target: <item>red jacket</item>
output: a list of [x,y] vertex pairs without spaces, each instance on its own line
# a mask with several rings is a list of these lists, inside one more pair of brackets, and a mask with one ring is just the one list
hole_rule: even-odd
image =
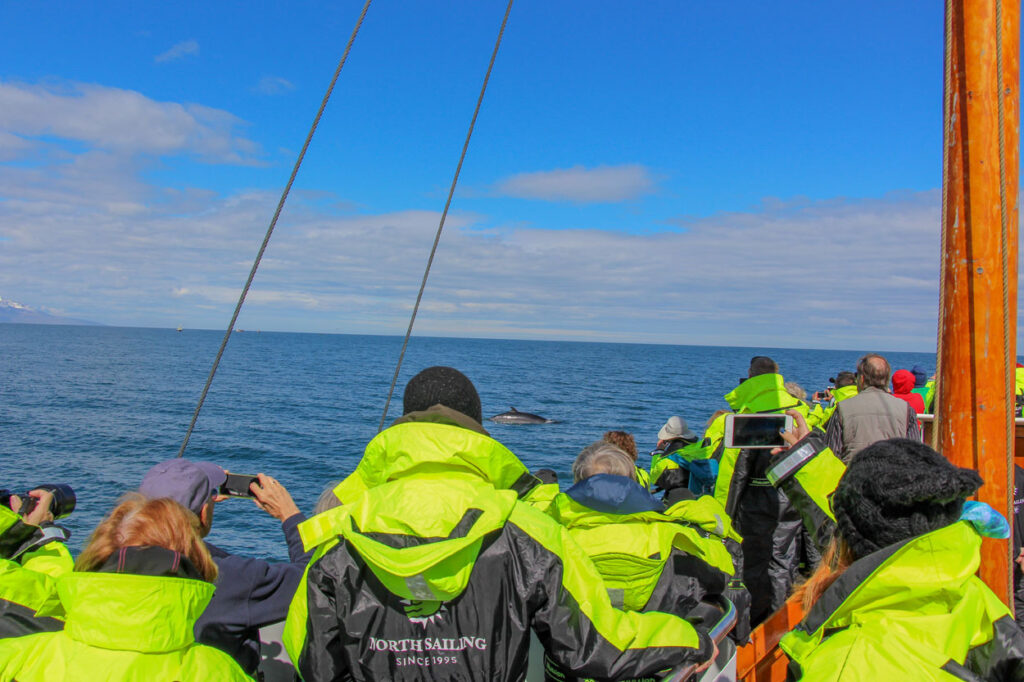
[[925,412],[923,397],[919,394],[912,392],[915,382],[914,376],[909,370],[902,369],[897,371],[892,375],[893,395],[909,403],[914,409],[916,413],[921,414]]

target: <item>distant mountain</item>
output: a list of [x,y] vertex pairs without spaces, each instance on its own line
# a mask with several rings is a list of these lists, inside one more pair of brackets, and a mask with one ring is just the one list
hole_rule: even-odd
[[0,297],[0,323],[44,324],[59,325],[97,325],[98,323],[84,320],[55,315],[31,308],[20,303]]

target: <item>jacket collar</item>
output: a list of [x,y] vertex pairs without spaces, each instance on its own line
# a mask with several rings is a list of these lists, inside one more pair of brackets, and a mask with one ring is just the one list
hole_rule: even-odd
[[628,514],[651,511],[664,511],[663,505],[638,483],[627,477],[605,474],[599,474],[580,481],[564,493],[580,505],[599,512],[615,514]]
[[190,578],[111,573],[73,572],[58,579],[57,590],[67,615],[65,631],[69,636],[88,645],[109,649],[159,653],[183,649],[194,643],[193,627],[212,597],[215,586],[206,582]]
[[440,404],[436,404],[426,410],[408,413],[397,419],[393,422],[392,426],[405,423],[420,422],[446,424],[462,427],[486,436],[490,435],[480,423],[463,413]]
[[401,478],[442,474],[452,477],[468,477],[486,482],[496,488],[513,490],[521,496],[540,483],[509,449],[484,433],[451,423],[446,415],[432,409],[421,413],[414,413],[377,435],[367,446],[354,472],[335,488],[335,495],[344,504],[351,504],[369,489]]
[[957,522],[949,526],[886,547],[854,562],[821,596],[797,628],[810,634],[851,625],[855,612],[858,619],[874,609],[913,611],[917,609],[924,595],[943,592],[949,595],[962,594],[980,565],[980,536],[968,522]]
[[123,547],[114,553],[93,572],[102,573],[123,573],[161,577],[178,577],[202,580],[202,576],[192,562],[179,552],[161,547],[137,546],[139,547]]

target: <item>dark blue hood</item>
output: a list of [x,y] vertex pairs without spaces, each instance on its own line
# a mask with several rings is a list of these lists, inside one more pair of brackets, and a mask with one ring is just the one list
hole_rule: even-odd
[[927,374],[924,368],[919,365],[914,365],[912,369],[910,370],[914,377],[915,381],[914,387],[917,388],[924,387],[927,382]]
[[663,505],[639,484],[627,477],[608,474],[597,474],[581,481],[564,492],[577,503],[599,512],[618,514],[626,514],[650,511],[664,511]]

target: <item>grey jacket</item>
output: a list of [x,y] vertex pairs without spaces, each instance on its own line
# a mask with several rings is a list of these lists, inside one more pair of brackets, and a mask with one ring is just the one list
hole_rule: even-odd
[[828,424],[826,443],[839,458],[848,463],[856,453],[875,442],[891,438],[910,438],[920,441],[922,437],[916,414],[908,403],[876,387],[865,387],[856,395],[837,404],[836,410]]

